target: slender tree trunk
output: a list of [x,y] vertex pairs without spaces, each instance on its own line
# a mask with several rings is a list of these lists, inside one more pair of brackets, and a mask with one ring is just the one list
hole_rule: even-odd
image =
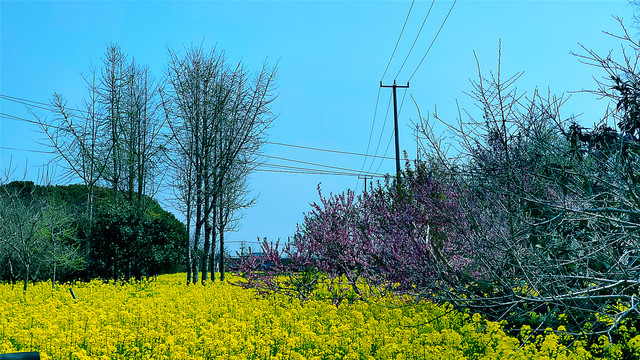
[[11,263],[11,258],[9,258],[8,263],[10,271],[10,283],[14,285],[16,284],[16,280],[17,276],[15,274],[12,262]]
[[54,262],[52,278],[52,289],[55,290],[56,284],[56,271],[57,267]]
[[[208,268],[210,245],[210,223],[209,204],[211,195],[209,170],[210,160],[208,157],[210,151],[206,150],[204,152],[204,170],[205,174],[204,179],[204,189],[205,193],[204,200],[203,218],[204,222],[204,246],[202,256],[202,269],[201,267],[202,276],[201,283],[205,285],[208,278]],[[206,131],[203,130],[203,138],[206,138]],[[209,149],[209,146],[204,146],[205,148]],[[206,129],[206,126],[202,127]]]
[[193,279],[193,283],[196,284],[199,280],[198,260],[199,260],[198,254],[201,234],[202,228],[202,196],[200,190],[195,190],[197,191],[196,198],[196,224],[194,237],[193,252],[192,269]]
[[216,253],[215,248],[216,250],[216,226],[217,212],[216,205],[217,197],[215,191],[212,196],[212,200],[211,204],[212,212],[210,238],[212,239],[211,244],[210,271],[211,269],[211,280],[215,283],[215,276],[216,268],[215,263],[216,259],[215,257]]
[[[221,221],[221,225],[219,229],[220,245],[219,261],[220,273],[220,281],[223,282],[225,281],[225,263],[224,230],[224,226]],[[223,219],[223,213],[222,215],[223,208],[221,205],[220,209],[221,213],[220,215],[220,219]]]
[[25,264],[25,274],[24,278],[23,291],[27,292],[29,278],[30,276],[30,264],[26,263]]
[[209,255],[210,251],[210,242],[211,228],[209,216],[205,217],[204,230],[204,247],[202,261],[202,283],[204,286],[208,277]]
[[191,207],[190,202],[187,202],[187,215],[186,219],[187,237],[186,241],[187,257],[187,285],[191,284],[192,278],[192,266],[191,268],[192,260],[192,256],[190,240],[191,238],[190,233],[191,235]]
[[196,86],[194,90],[196,98],[194,100],[194,115],[193,119],[194,123],[194,130],[192,134],[192,139],[195,143],[195,159],[196,184],[195,188],[196,194],[196,216],[194,250],[195,255],[193,261],[193,283],[195,284],[199,281],[198,276],[198,261],[200,260],[197,254],[199,254],[200,241],[202,234],[202,227],[204,222],[203,215],[203,197],[205,192],[203,179],[204,173],[206,170],[203,156],[204,152],[204,143],[205,139],[201,138],[202,131],[201,127],[206,125],[203,120],[202,95],[200,84],[196,82]]
[[146,166],[146,163],[148,155],[146,132],[147,123],[146,114],[143,114],[141,122],[140,138],[138,139],[137,160],[137,202],[139,208],[147,208],[143,203],[143,195],[145,191],[145,187],[147,176],[147,171],[149,171]]
[[215,283],[216,277],[216,256],[217,252],[216,251],[217,248],[216,243],[217,245],[216,238],[216,230],[215,226],[212,226],[211,237],[212,240],[211,245],[210,267],[211,275],[211,281]]
[[196,284],[199,280],[198,260],[199,260],[198,254],[201,234],[202,228],[202,201],[200,191],[198,191],[196,203],[196,224],[194,237],[193,252],[192,270],[193,276],[193,283]]
[[94,188],[91,184],[88,189],[87,198],[87,208],[89,221],[87,235],[85,241],[85,261],[89,262],[90,256],[90,243],[92,235],[94,204]]

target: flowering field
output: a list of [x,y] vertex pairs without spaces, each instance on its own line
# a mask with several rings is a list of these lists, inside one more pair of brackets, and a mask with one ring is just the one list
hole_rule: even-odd
[[315,300],[303,303],[278,296],[261,297],[254,292],[229,284],[215,284],[205,286],[184,286],[185,274],[159,276],[155,281],[125,284],[105,284],[100,281],[72,284],[77,300],[72,299],[68,285],[52,290],[49,282],[37,284],[24,294],[20,285],[0,285],[0,354],[21,351],[40,351],[43,359],[462,359],[547,359],[554,358],[588,359],[594,357],[577,342],[567,351],[563,345],[563,335],[550,332],[545,336],[540,336],[521,346],[518,337],[506,336],[498,323],[486,322],[477,315],[472,316],[426,302],[409,306],[400,299],[388,299],[335,306],[329,302]]

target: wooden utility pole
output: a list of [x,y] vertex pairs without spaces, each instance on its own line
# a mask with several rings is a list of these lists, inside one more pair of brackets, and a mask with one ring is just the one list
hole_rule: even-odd
[[393,85],[384,85],[380,81],[380,87],[387,88],[392,88],[393,94],[394,116],[394,123],[395,141],[396,163],[396,174],[398,178],[400,175],[400,154],[399,145],[398,124],[398,120],[397,99],[397,95],[396,88],[409,88],[409,81],[406,86],[400,86],[396,84],[396,80],[394,80]]
[[367,190],[367,180],[369,179],[373,179],[373,176],[369,175],[365,175],[361,176],[358,176],[359,179],[364,179],[364,191],[366,194]]

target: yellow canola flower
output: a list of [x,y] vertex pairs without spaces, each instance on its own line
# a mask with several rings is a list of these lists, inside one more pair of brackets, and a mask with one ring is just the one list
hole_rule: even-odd
[[[96,281],[70,284],[51,289],[50,283],[36,284],[25,294],[19,285],[0,284],[0,353],[23,351],[40,351],[43,359],[99,359],[172,359],[475,359],[590,359],[589,352],[581,346],[565,350],[561,337],[552,333],[536,338],[522,347],[518,338],[506,335],[499,323],[486,321],[478,314],[468,314],[452,311],[451,307],[422,302],[408,306],[406,298],[387,297],[336,305],[327,300],[317,299],[302,303],[279,295],[259,296],[256,292],[226,283],[212,283],[206,286],[184,284],[185,274],[162,275],[153,281],[122,283]],[[634,352],[640,353],[640,340],[633,338],[630,342]],[[69,287],[73,287],[77,300],[70,296]],[[232,282],[241,280],[230,276]]]

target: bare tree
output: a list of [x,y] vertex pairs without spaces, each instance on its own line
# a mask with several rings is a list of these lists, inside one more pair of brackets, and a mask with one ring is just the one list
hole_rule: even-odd
[[88,258],[90,250],[89,243],[95,210],[94,191],[100,182],[109,183],[113,190],[113,198],[117,199],[120,192],[127,194],[126,200],[144,209],[143,195],[153,195],[158,185],[155,181],[158,177],[160,152],[164,144],[160,143],[163,118],[159,113],[161,108],[158,96],[160,88],[150,76],[148,68],[138,65],[134,60],[128,65],[126,57],[117,44],[109,44],[103,60],[103,66],[98,77],[95,69],[91,69],[85,79],[88,95],[83,101],[83,109],[71,109],[62,95],[55,93],[51,102],[54,118],[50,123],[34,112],[46,137],[66,168],[68,177],[72,179],[79,178],[87,189],[87,203],[86,214],[88,221],[86,230],[85,257]]
[[126,70],[125,97],[125,113],[122,132],[123,152],[121,156],[125,163],[125,171],[126,185],[123,190],[127,195],[127,199],[131,204],[136,203],[139,207],[144,208],[144,195],[153,195],[158,185],[153,182],[158,178],[160,153],[164,146],[161,135],[164,124],[163,118],[159,113],[162,108],[159,98],[160,88],[151,77],[147,66],[140,66],[133,60]]
[[40,124],[42,130],[59,158],[63,160],[62,166],[66,169],[68,178],[79,178],[87,190],[87,198],[85,215],[88,219],[86,232],[87,236],[84,247],[86,260],[90,251],[89,241],[95,212],[95,189],[102,177],[107,165],[105,153],[110,153],[111,149],[105,149],[103,139],[105,129],[102,123],[102,114],[98,98],[99,97],[95,69],[92,69],[88,76],[84,77],[87,87],[88,97],[84,99],[84,110],[76,110],[68,108],[67,103],[62,95],[55,93],[52,100],[54,118],[52,122],[47,122],[43,118],[32,112]]
[[101,119],[104,130],[103,137],[106,141],[105,148],[110,150],[108,154],[107,169],[103,176],[112,186],[115,201],[121,191],[126,194],[128,202],[140,205],[144,195],[154,195],[158,185],[153,183],[157,178],[159,160],[164,144],[160,143],[164,117],[158,111],[163,109],[159,100],[160,87],[150,76],[148,67],[140,65],[133,60],[129,64],[126,56],[117,44],[109,44],[103,60],[103,67],[101,74],[98,99],[103,108],[104,117]]
[[0,241],[13,253],[14,257],[22,268],[23,290],[27,291],[28,283],[31,278],[33,268],[41,254],[43,244],[39,232],[42,220],[41,205],[33,195],[36,186],[31,182],[14,182],[2,186],[0,197],[0,221],[2,225],[0,229]]
[[186,259],[187,277],[187,284],[192,283],[192,266],[193,262],[192,257],[191,230],[192,226],[193,212],[194,191],[195,181],[193,171],[188,153],[184,153],[179,149],[174,149],[167,154],[172,172],[172,179],[171,184],[174,194],[174,200],[177,204],[175,207],[181,211],[186,220],[187,239],[185,246],[187,253]]
[[[261,145],[265,142],[265,132],[275,118],[271,110],[271,104],[275,98],[274,91],[276,72],[276,68],[270,68],[265,64],[252,80],[240,63],[232,73],[230,85],[230,102],[226,104],[224,117],[227,121],[222,129],[222,133],[219,137],[222,144],[221,153],[216,166],[218,185],[213,191],[222,198],[221,207],[226,210],[221,210],[220,223],[225,225],[219,227],[220,235],[220,259],[219,264],[221,281],[225,281],[224,242],[224,230],[229,220],[229,216],[239,209],[247,206],[245,192],[246,187],[243,182],[252,168],[249,164],[256,165]],[[228,196],[224,198],[225,191]]]
[[164,101],[165,111],[170,118],[169,125],[173,135],[174,152],[178,158],[184,159],[179,168],[174,167],[178,174],[192,174],[186,181],[188,197],[182,197],[182,201],[188,201],[188,207],[194,206],[195,212],[187,211],[188,223],[191,224],[191,214],[195,217],[194,225],[195,230],[192,257],[189,272],[192,276],[193,283],[198,282],[199,248],[202,235],[202,228],[205,222],[204,209],[204,200],[205,194],[204,179],[208,174],[205,161],[206,155],[211,147],[210,139],[206,137],[210,120],[208,112],[211,106],[210,96],[215,79],[221,70],[220,62],[213,57],[207,57],[200,51],[195,51],[188,52],[184,58],[180,58],[175,52],[170,51],[170,60],[168,70],[168,81],[171,86]]
[[73,220],[67,211],[63,203],[50,197],[44,199],[42,211],[43,215],[40,230],[40,235],[44,244],[44,263],[49,269],[52,288],[55,288],[58,274],[60,270],[79,270],[83,269],[85,262],[81,256],[78,248],[76,236],[77,232]]
[[[459,204],[465,218],[458,219],[459,233],[474,251],[468,254],[468,267],[455,271],[441,263],[439,278],[444,285],[434,292],[436,297],[485,314],[494,319],[505,319],[516,323],[531,322],[539,331],[556,321],[559,314],[564,313],[576,330],[589,321],[593,324],[588,333],[612,335],[625,318],[640,319],[635,295],[639,289],[640,257],[637,250],[640,245],[640,208],[637,166],[640,156],[638,141],[637,78],[635,65],[640,57],[640,46],[632,42],[633,57],[626,51],[622,63],[614,63],[610,56],[601,57],[590,51],[580,58],[605,69],[608,75],[599,84],[596,94],[614,99],[616,107],[591,129],[582,128],[572,117],[563,117],[560,110],[566,99],[534,93],[529,98],[516,91],[514,85],[520,74],[504,79],[499,70],[486,76],[481,71],[470,95],[478,103],[479,117],[472,111],[462,113],[457,125],[449,125],[435,114],[433,118],[446,126],[454,144],[447,144],[444,138],[434,133],[433,126],[427,118],[416,125],[425,141],[422,150],[440,172],[460,190]],[[607,120],[615,120],[618,129],[607,126]],[[455,147],[455,154],[446,152]],[[632,40],[626,34],[622,40]]]
[[[220,244],[220,251],[218,254],[218,264],[217,268],[220,269],[221,279],[223,279],[225,266],[224,257],[224,247],[225,233],[229,231],[234,231],[242,217],[242,211],[255,203],[256,198],[250,197],[250,192],[247,185],[247,176],[254,167],[240,160],[227,174],[220,185],[220,190],[216,199],[215,209],[212,213],[212,219],[214,223],[212,234],[215,244],[216,236]],[[215,248],[212,248],[211,271],[211,279],[214,280],[215,262],[217,261],[213,257],[215,254]]]
[[127,76],[125,67],[127,60],[125,55],[117,44],[109,44],[103,59],[103,66],[100,78],[99,95],[98,99],[104,110],[104,117],[101,121],[105,131],[104,135],[105,147],[110,150],[107,154],[109,166],[103,176],[111,184],[114,200],[118,200],[120,185],[123,175],[123,162],[122,155],[123,151],[122,134],[124,130],[125,103],[124,95]]
[[[270,105],[274,98],[273,93],[275,70],[265,65],[255,77],[250,76],[239,63],[234,69],[227,66],[223,55],[213,52],[206,54],[200,48],[189,49],[183,57],[171,50],[167,78],[172,87],[164,101],[166,110],[172,120],[170,124],[175,142],[174,148],[188,159],[194,175],[193,196],[195,212],[193,254],[200,252],[200,241],[204,240],[201,258],[193,256],[191,267],[194,283],[198,281],[197,268],[202,267],[202,282],[206,281],[212,242],[217,224],[217,207],[223,192],[227,175],[237,163],[257,156],[259,148],[264,140],[264,132],[274,119],[270,111]],[[220,264],[221,280],[224,280],[224,256],[221,252]],[[224,248],[224,240],[222,236],[220,249]]]

